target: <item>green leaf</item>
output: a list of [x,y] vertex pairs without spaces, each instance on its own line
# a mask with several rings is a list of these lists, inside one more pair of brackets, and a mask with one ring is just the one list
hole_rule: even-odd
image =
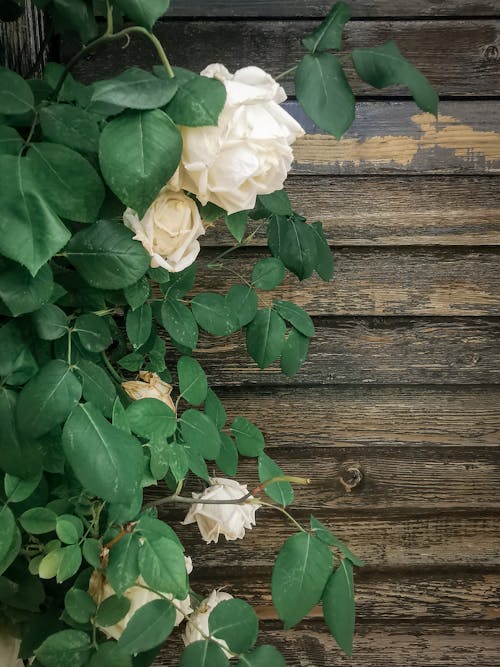
[[281,317],[270,308],[266,308],[258,311],[255,317],[248,325],[246,331],[246,343],[248,352],[261,369],[263,369],[271,365],[280,355],[285,342],[286,327],[284,322]]
[[197,201],[199,212],[203,221],[206,223],[210,223],[220,219],[226,215],[226,211],[224,209],[209,201],[204,205],[200,205],[198,201]]
[[33,176],[41,193],[55,212],[62,217],[73,221],[84,222],[94,222],[104,199],[104,189],[103,184],[98,174],[89,162],[77,152],[63,145],[50,143],[38,143],[32,145],[27,156],[31,164]]
[[349,559],[343,559],[338,567],[328,580],[323,595],[323,611],[325,620],[333,637],[346,655],[351,656],[355,621],[355,607],[353,573],[353,565]]
[[64,311],[54,304],[48,303],[32,314],[32,320],[38,337],[44,340],[55,340],[63,336],[67,333],[68,327],[67,317]]
[[179,301],[172,299],[168,299],[161,304],[160,317],[161,323],[174,342],[179,343],[190,349],[194,349],[198,342],[198,325],[190,309]]
[[100,555],[102,547],[101,543],[97,539],[91,538],[86,538],[83,543],[82,548],[82,554],[86,561],[95,568],[100,568],[101,566]]
[[236,446],[232,439],[225,433],[220,433],[221,441],[220,453],[216,459],[216,464],[222,472],[230,476],[235,476],[237,471],[238,463],[238,451]]
[[34,99],[32,91],[26,81],[20,76],[14,72],[0,66],[0,113],[8,115],[13,114],[24,114],[34,109]]
[[[275,482],[265,487],[265,493],[273,500],[281,505],[286,506],[292,503],[294,499],[294,493],[290,482]],[[263,482],[278,476],[283,476],[284,474],[280,467],[268,456],[263,452],[259,454],[258,463],[259,481]]]
[[82,555],[80,545],[73,544],[60,549],[60,561],[57,569],[56,580],[57,583],[61,583],[74,576],[78,571],[82,562]]
[[240,211],[229,215],[225,214],[224,218],[226,226],[229,231],[234,238],[240,243],[244,238],[248,223],[249,216],[248,215],[248,211]]
[[81,40],[84,44],[95,38],[98,32],[97,24],[91,7],[82,0],[52,0],[52,6],[51,10],[55,13],[56,17],[59,21],[59,25],[63,25],[65,29],[69,28],[77,32]]
[[0,376],[3,376],[5,384],[12,384],[16,385],[25,383],[36,374],[38,367],[37,362],[20,326],[16,321],[12,320],[0,328]]
[[21,502],[30,497],[40,484],[41,476],[41,470],[33,477],[22,478],[6,473],[4,479],[4,490],[9,503],[14,503]]
[[56,576],[63,557],[63,551],[58,540],[55,540],[53,548],[40,560],[38,567],[38,575],[40,579],[51,579]]
[[54,285],[52,272],[49,266],[45,263],[33,277],[26,268],[19,265],[13,265],[0,273],[0,297],[14,317],[37,310],[50,300]]
[[222,403],[215,393],[212,389],[208,389],[205,402],[205,412],[219,429],[221,429],[225,426],[226,420],[226,412]]
[[291,627],[297,623],[319,602],[325,586],[332,570],[333,562],[332,555],[327,545],[305,532],[301,532],[287,539],[280,551],[274,566],[272,577],[272,591],[273,603],[280,617],[283,621],[286,629]]
[[107,322],[104,318],[92,313],[86,313],[77,317],[74,324],[73,331],[78,334],[80,342],[85,349],[91,352],[97,353],[105,350],[111,345],[113,341],[109,327]]
[[229,291],[226,297],[226,301],[237,319],[239,327],[241,328],[253,320],[258,310],[258,296],[253,287],[244,285],[234,285]]
[[177,83],[172,79],[160,78],[142,69],[134,67],[126,70],[119,75],[111,79],[94,83],[91,101],[92,103],[103,102],[133,109],[154,109],[164,106],[170,101],[177,91]]
[[74,667],[83,667],[87,662],[89,658],[91,649],[91,639],[87,633],[77,630],[64,630],[51,635],[36,649],[35,654],[39,662],[46,667],[66,667],[70,664]]
[[122,224],[109,221],[101,221],[75,234],[66,248],[66,253],[69,260],[76,268],[81,275],[92,287],[104,289],[122,289],[138,281],[146,272],[150,262],[150,257],[143,248],[142,244],[132,239],[132,233]]
[[150,336],[152,328],[152,311],[151,307],[148,303],[144,303],[135,310],[129,310],[126,317],[126,327],[127,335],[134,349],[137,349],[147,342]]
[[322,223],[318,221],[311,223],[311,229],[315,232],[317,257],[316,270],[319,276],[325,281],[329,281],[333,277],[334,269],[333,255],[323,230]]
[[62,442],[64,451],[76,477],[86,490],[110,502],[126,503],[132,501],[141,482],[144,463],[141,445],[136,438],[111,425],[91,403],[77,405],[64,425]]
[[126,654],[119,648],[117,643],[113,641],[109,641],[99,645],[89,664],[89,667],[132,667],[136,664],[132,662],[132,658]]
[[[161,284],[160,286],[166,297],[177,298],[181,298],[188,292],[191,290],[194,284],[196,275],[196,263],[193,263],[192,265],[182,271],[169,274],[164,270],[168,277],[167,284]],[[161,269],[150,269],[150,274],[154,271],[158,271]],[[160,281],[164,283],[166,281]]]
[[265,441],[262,432],[253,424],[245,418],[241,416],[237,416],[231,426],[231,430],[236,440],[237,449],[241,455],[253,457],[258,456],[263,450],[265,446]]
[[142,437],[151,438],[157,437],[162,438],[170,437],[175,432],[176,426],[176,417],[172,409],[163,402],[155,398],[143,398],[132,402],[128,407],[126,411],[128,422],[133,432]]
[[35,438],[39,438],[64,421],[78,402],[82,394],[82,386],[66,362],[59,360],[52,360],[47,363],[25,386],[21,392],[17,403],[16,418],[21,434]]
[[342,34],[345,23],[351,18],[351,6],[343,2],[336,2],[333,6],[327,16],[317,28],[313,32],[302,39],[303,46],[313,54],[318,51],[333,50],[340,50],[342,46]]
[[120,621],[129,611],[132,603],[128,597],[115,595],[111,595],[100,604],[96,617],[96,623],[102,627],[109,627],[114,625]]
[[283,189],[266,195],[259,195],[257,199],[258,203],[266,209],[270,213],[277,215],[291,215],[293,211],[287,192]]
[[417,105],[424,111],[429,112],[437,116],[439,98],[427,79],[421,72],[405,59],[399,50],[395,42],[391,40],[380,46],[352,50],[352,57],[354,66],[359,76],[369,84],[379,89],[394,85],[403,85],[408,87]]
[[193,314],[200,327],[209,333],[215,336],[225,336],[235,331],[238,327],[238,323],[236,317],[228,303],[222,295],[214,293],[205,293],[197,296],[192,299],[191,304]]
[[71,149],[85,153],[97,153],[98,149],[100,132],[98,124],[94,116],[83,109],[67,104],[50,104],[40,108],[40,122],[43,135],[49,141],[66,146]]
[[179,382],[179,388],[181,396],[192,405],[200,405],[205,401],[208,389],[208,384],[206,376],[200,364],[193,358],[187,356],[183,356],[178,360],[177,367]]
[[4,125],[0,127],[0,155],[6,155],[17,156],[20,152],[23,145],[23,140],[17,131],[10,127]]
[[66,611],[75,622],[84,624],[89,622],[91,618],[96,612],[96,605],[94,601],[86,591],[72,587],[66,594],[65,599],[65,607]]
[[285,266],[281,260],[273,257],[259,260],[254,267],[252,273],[252,283],[255,288],[265,290],[271,290],[281,283],[285,275]]
[[0,574],[4,572],[11,564],[17,555],[21,544],[20,532],[12,512],[5,504],[0,510]]
[[117,362],[118,365],[123,368],[130,371],[137,371],[141,369],[145,361],[144,356],[141,352],[133,352],[119,359]]
[[285,661],[282,655],[274,646],[268,645],[263,645],[258,647],[250,653],[242,655],[236,667],[268,667],[272,664],[272,667],[286,667]]
[[258,621],[257,616],[251,606],[241,599],[224,600],[216,605],[208,617],[210,635],[217,639],[224,640],[231,651],[239,653],[243,652],[251,648],[255,643],[258,633]]
[[179,481],[185,478],[189,468],[189,459],[185,447],[177,443],[172,443],[169,447],[169,466],[172,473],[176,480]]
[[85,400],[99,406],[101,410],[106,417],[111,417],[116,396],[116,392],[115,385],[106,371],[99,366],[88,360],[83,359],[78,362],[77,371],[83,384],[83,396]]
[[172,632],[175,622],[176,614],[175,609],[169,601],[164,599],[160,599],[149,602],[138,609],[132,616],[118,641],[118,647],[122,649],[125,653],[134,654],[146,651],[155,647],[163,643]]
[[170,0],[114,0],[114,5],[120,9],[130,20],[150,30],[159,17],[165,14],[170,4]]
[[57,517],[56,524],[56,533],[61,542],[68,544],[76,544],[82,537],[84,528],[81,520],[79,517],[69,514],[62,514]]
[[171,594],[179,600],[183,600],[188,594],[188,581],[183,550],[175,541],[163,536],[153,539],[145,539],[139,550],[139,565],[140,573],[148,586],[155,590]]
[[44,507],[35,507],[24,512],[19,518],[19,522],[25,531],[31,534],[36,535],[54,531],[56,526],[57,516],[54,511]]
[[310,521],[311,529],[317,537],[328,545],[335,546],[355,565],[359,567],[363,567],[363,561],[356,556],[345,544],[328,530],[324,524],[323,524],[312,515],[311,514]]
[[106,578],[115,592],[119,595],[123,594],[127,589],[133,586],[139,576],[139,566],[138,562],[139,546],[139,540],[137,535],[133,534],[127,534],[114,545],[109,554],[108,566],[106,570]]
[[355,98],[344,72],[340,59],[336,56],[326,53],[321,53],[317,55],[306,55],[300,62],[296,72],[295,82],[297,99],[305,112],[320,128],[340,139],[353,122],[355,114]]
[[281,354],[280,363],[281,369],[289,378],[296,374],[304,362],[307,356],[309,345],[309,338],[305,336],[295,329],[293,327],[287,338]]
[[133,310],[135,310],[144,304],[149,298],[151,294],[151,287],[149,281],[145,275],[138,282],[124,289],[124,295],[127,302]]
[[268,231],[268,244],[273,255],[281,260],[289,270],[293,272],[301,281],[310,277],[314,271],[318,260],[317,256],[315,231],[302,219],[295,215],[288,218],[277,216],[271,218]]
[[204,459],[202,455],[191,448],[187,448],[187,451],[189,468],[196,476],[204,480],[209,483],[210,479],[207,466]]
[[63,247],[70,237],[70,233],[49,205],[39,189],[30,160],[17,156],[1,155],[0,160],[0,173],[2,173],[2,188],[0,194],[0,206],[2,213],[0,220],[0,252],[23,265],[29,270],[32,275],[36,275],[42,266],[57,252]]
[[182,139],[179,131],[169,116],[159,109],[148,111],[139,111],[126,113],[113,120],[106,126],[101,135],[99,157],[102,173],[108,185],[121,201],[136,210],[141,218],[151,204],[160,190],[175,172],[180,160],[182,148]]
[[277,312],[296,329],[305,336],[312,337],[315,335],[315,330],[313,322],[309,315],[299,306],[292,302],[284,301],[274,301],[273,305]]
[[189,409],[183,413],[180,419],[182,435],[185,441],[194,451],[198,453],[206,459],[213,460],[217,458],[220,450],[220,437],[218,429],[209,417],[203,413],[193,409]]
[[220,648],[219,644],[213,641],[201,640],[189,644],[184,650],[181,659],[179,667],[228,667],[230,663],[222,649]]
[[167,107],[167,112],[176,124],[193,127],[217,125],[218,119],[226,100],[226,90],[224,84],[216,79],[195,74],[186,81],[179,83],[179,87],[174,97]]
[[25,438],[19,433],[15,418],[18,396],[15,392],[2,387],[0,391],[0,423],[2,427],[2,446],[0,446],[0,467],[11,475],[28,479],[38,474],[41,469],[41,458],[39,449],[29,438]]

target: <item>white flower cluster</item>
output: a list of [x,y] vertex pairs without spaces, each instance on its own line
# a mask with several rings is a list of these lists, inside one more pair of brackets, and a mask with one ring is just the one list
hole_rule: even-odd
[[303,128],[279,105],[287,98],[283,88],[268,74],[258,67],[246,67],[231,74],[222,64],[212,64],[202,71],[202,75],[220,80],[226,88],[226,101],[216,126],[191,127],[183,126],[179,128],[184,142],[180,165],[172,178],[140,220],[136,212],[129,208],[124,212],[124,221],[151,256],[151,266],[164,268],[171,272],[181,271],[193,263],[200,250],[198,238],[206,232],[196,202],[184,192],[192,193],[202,205],[215,204],[230,214],[255,208],[256,196],[269,194],[282,188],[293,160],[292,145],[296,139],[304,134]]

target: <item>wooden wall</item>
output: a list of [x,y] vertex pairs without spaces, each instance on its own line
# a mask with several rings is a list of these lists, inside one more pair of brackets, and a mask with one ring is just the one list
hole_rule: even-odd
[[[302,304],[314,315],[318,333],[303,371],[290,381],[273,368],[261,373],[246,356],[241,336],[201,341],[197,355],[233,416],[241,412],[261,426],[273,455],[289,473],[311,475],[312,487],[299,491],[295,511],[305,518],[311,510],[363,558],[367,566],[356,574],[358,621],[353,658],[342,657],[316,610],[297,628],[284,634],[271,606],[269,582],[272,559],[291,530],[276,515],[260,510],[257,527],[242,541],[204,546],[193,527],[178,527],[193,559],[195,587],[207,592],[216,584],[255,603],[263,620],[261,640],[275,642],[285,654],[289,667],[369,667],[500,666],[499,440],[500,436],[500,56],[500,0],[353,0],[355,20],[347,27],[346,46],[373,45],[394,36],[403,51],[429,78],[442,96],[439,121],[419,111],[399,88],[376,93],[357,82],[358,120],[340,143],[307,124],[308,135],[296,145],[296,163],[287,187],[300,212],[324,221],[337,265],[333,284],[289,279],[276,293]],[[328,0],[173,0],[173,10],[155,31],[175,63],[198,69],[219,60],[232,69],[255,62],[276,75],[294,63],[300,52],[299,37],[328,11]],[[85,61],[75,73],[83,79],[105,78],[123,65],[151,65],[156,59],[147,42],[133,41],[126,51],[106,50]],[[256,236],[254,246],[231,256],[241,273],[265,251],[263,238]],[[231,241],[220,226],[206,236],[203,262]],[[226,291],[233,278],[207,269],[201,271],[202,288]],[[255,482],[255,465],[243,462],[238,479]],[[174,667],[173,638],[157,664]],[[183,517],[178,511],[163,512],[164,518],[175,522]],[[285,85],[293,101],[293,82]],[[300,118],[294,101],[288,108]]]

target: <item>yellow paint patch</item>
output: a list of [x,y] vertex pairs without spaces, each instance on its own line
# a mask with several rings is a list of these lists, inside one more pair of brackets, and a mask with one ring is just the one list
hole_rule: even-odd
[[438,121],[431,114],[423,113],[413,116],[412,120],[419,129],[416,136],[375,136],[363,140],[348,138],[339,141],[328,135],[308,135],[296,142],[295,149],[296,160],[303,164],[349,163],[358,166],[367,162],[375,165],[398,166],[409,166],[420,153],[437,148],[452,151],[455,157],[469,161],[484,160],[488,163],[500,162],[500,132],[477,130],[470,126],[451,116],[441,116]]

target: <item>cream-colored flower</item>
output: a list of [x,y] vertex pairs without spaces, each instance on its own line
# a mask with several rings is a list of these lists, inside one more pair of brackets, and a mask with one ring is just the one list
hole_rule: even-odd
[[22,660],[18,658],[20,644],[20,640],[7,633],[1,632],[0,635],[0,663],[1,667],[24,667],[24,664]]
[[179,127],[183,140],[183,149],[180,166],[168,185],[173,189],[183,189],[195,194],[202,204],[213,203],[221,207],[229,213],[250,209],[255,206],[256,196],[271,193],[282,188],[293,159],[291,144],[304,133],[303,128],[279,105],[287,98],[283,88],[268,74],[261,69],[253,66],[241,69],[232,74],[222,64],[212,64],[202,71],[202,75],[219,79],[226,87],[227,99],[216,126],[190,127],[183,126]]
[[164,187],[141,219],[133,209],[127,208],[123,216],[124,224],[135,233],[134,239],[140,241],[151,256],[151,267],[161,267],[171,272],[178,272],[190,266],[196,258],[200,250],[200,245],[197,239],[206,232],[195,202],[182,192],[175,192]]
[[175,412],[175,405],[171,396],[172,386],[162,380],[156,373],[145,371],[140,371],[139,376],[140,380],[123,382],[122,386],[125,392],[134,400],[139,400],[145,398],[154,398],[163,402]]
[[[209,615],[220,602],[233,599],[230,594],[217,590],[213,590],[211,594],[203,600],[194,612],[190,616],[187,621],[183,635],[183,640],[185,645],[204,639],[204,635],[209,635]],[[227,643],[222,639],[215,639],[229,659],[231,656]]]
[[[112,626],[104,627],[99,626],[103,633],[109,637],[118,640],[127,626],[131,618],[138,609],[150,602],[157,599],[161,599],[161,596],[140,586],[146,583],[140,576],[135,585],[126,590],[122,595],[129,599],[131,603],[130,609],[127,613],[119,622]],[[94,569],[89,586],[89,593],[94,600],[98,605],[108,598],[116,594],[114,590],[109,584],[102,574]],[[162,595],[173,601],[176,607],[176,613],[175,626],[180,625],[187,615],[191,614],[193,610],[191,607],[189,594],[184,600],[175,599],[169,592],[162,592]],[[192,572],[192,565],[191,558],[185,557],[187,574]]]
[[[196,503],[191,506],[182,524],[197,523],[203,539],[208,543],[217,542],[221,533],[228,540],[242,539],[245,534],[245,529],[251,529],[255,522],[255,514],[260,505],[245,503],[239,504],[208,504]],[[211,478],[209,487],[202,493],[192,493],[193,498],[207,500],[233,500],[240,499],[248,493],[247,486],[239,484],[236,480],[220,478]]]

